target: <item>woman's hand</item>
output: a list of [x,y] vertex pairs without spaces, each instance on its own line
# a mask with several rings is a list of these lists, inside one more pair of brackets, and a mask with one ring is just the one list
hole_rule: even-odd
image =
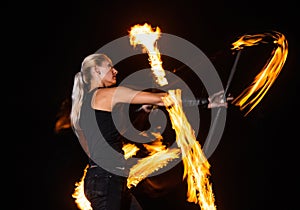
[[153,105],[142,105],[141,108],[142,109],[146,112],[148,113],[152,111],[153,107]]
[[226,102],[233,100],[233,97],[232,96],[228,96],[225,101],[224,92],[224,90],[218,92],[213,94],[213,95],[208,98],[209,101],[208,108],[227,107],[226,108],[228,107],[228,103]]

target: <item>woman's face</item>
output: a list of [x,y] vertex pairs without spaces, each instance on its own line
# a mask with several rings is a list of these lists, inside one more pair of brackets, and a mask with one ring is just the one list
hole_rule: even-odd
[[100,73],[100,74],[102,77],[102,81],[105,87],[111,86],[116,84],[116,76],[118,72],[113,66],[111,62],[106,60],[102,62],[102,66],[99,67]]

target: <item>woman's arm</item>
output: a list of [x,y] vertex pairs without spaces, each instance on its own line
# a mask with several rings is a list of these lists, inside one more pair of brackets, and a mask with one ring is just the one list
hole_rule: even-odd
[[113,99],[114,103],[121,103],[140,104],[145,104],[154,105],[163,106],[164,104],[162,100],[163,97],[167,96],[167,93],[163,92],[159,93],[156,93],[144,91],[140,91],[125,87],[121,86],[116,88]]
[[203,98],[189,99],[183,98],[182,100],[182,104],[185,106],[199,106],[205,108],[209,108],[226,107],[227,109],[228,103],[226,102],[233,100],[233,97],[231,96],[227,96],[225,101],[224,91],[222,90],[218,92],[207,98]]

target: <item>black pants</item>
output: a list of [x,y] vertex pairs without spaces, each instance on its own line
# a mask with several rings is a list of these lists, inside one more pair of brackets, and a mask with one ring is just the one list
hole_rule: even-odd
[[140,210],[142,209],[132,194],[127,187],[126,184],[127,177],[118,176],[105,170],[100,167],[96,167],[92,168],[88,168],[84,181],[84,190],[86,198],[90,201],[93,210]]

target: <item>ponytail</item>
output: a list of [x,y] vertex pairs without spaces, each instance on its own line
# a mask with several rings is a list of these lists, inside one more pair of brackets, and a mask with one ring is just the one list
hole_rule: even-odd
[[80,129],[79,121],[81,108],[83,101],[85,86],[86,86],[84,81],[83,80],[83,76],[81,71],[75,75],[74,80],[73,88],[72,93],[72,106],[70,115],[71,125],[76,134],[77,134],[76,130]]
[[84,94],[90,90],[92,81],[93,80],[91,70],[95,65],[101,66],[103,61],[106,60],[110,61],[110,60],[105,54],[101,54],[97,53],[96,54],[92,54],[86,57],[83,61],[81,67],[81,71],[76,74],[74,78],[74,81],[72,93],[72,106],[70,116],[71,126],[74,131],[78,137],[78,133],[80,129],[81,130],[79,123],[81,108],[83,102]]

